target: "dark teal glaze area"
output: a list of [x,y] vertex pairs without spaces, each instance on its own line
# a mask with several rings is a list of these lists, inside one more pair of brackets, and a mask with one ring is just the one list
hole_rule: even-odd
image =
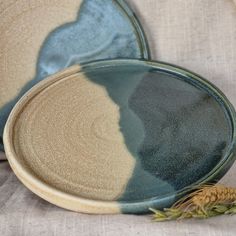
[[[215,97],[206,86],[189,78],[188,81],[180,75],[155,69],[144,63],[129,63],[116,66],[115,62],[104,68],[92,70],[85,66],[86,75],[91,81],[105,87],[110,97],[120,108],[120,119],[119,126],[125,140],[125,145],[136,161],[136,166],[123,194],[117,201],[119,202],[123,213],[138,213],[148,211],[148,207],[156,207],[160,208],[170,206],[176,198],[175,192],[187,187],[192,184],[197,182],[209,173],[222,159],[228,149],[232,139],[232,129],[229,117],[219,98]],[[139,203],[147,200],[151,200],[147,203]]]
[[62,25],[51,32],[45,40],[41,48],[38,59],[35,78],[28,82],[14,99],[0,109],[0,136],[2,136],[4,127],[10,112],[18,100],[33,86],[48,76],[72,65],[99,59],[126,58],[144,58],[148,57],[148,48],[141,27],[139,28],[136,18],[133,16],[131,11],[123,0],[118,0],[114,1],[108,0],[85,0],[81,5],[77,19],[73,22]]
[[145,128],[145,137],[142,144],[139,148],[138,153],[143,168],[156,177],[160,175],[162,179],[174,186],[177,190],[182,188],[197,180],[209,172],[209,169],[217,164],[223,155],[226,146],[230,143],[231,137],[230,127],[226,118],[224,112],[214,98],[205,92],[169,75],[156,72],[152,72],[144,78],[130,98],[129,103],[130,108],[135,112],[142,121]]
[[[111,99],[119,106],[120,116],[120,123],[119,121],[120,131],[124,137],[126,147],[135,159],[136,161],[136,165],[132,180],[131,179],[126,191],[120,200],[132,200],[141,199],[155,195],[161,194],[165,194],[174,190],[172,186],[168,182],[164,181],[151,173],[148,169],[146,171],[145,169],[139,155],[139,150],[146,136],[146,130],[143,121],[130,106],[130,99],[142,82],[144,78],[148,77],[149,74],[147,66],[133,67],[134,66],[127,67],[125,66],[121,68],[103,68],[91,71],[86,73],[86,77],[95,83],[105,87]],[[160,188],[155,187],[160,185]]]

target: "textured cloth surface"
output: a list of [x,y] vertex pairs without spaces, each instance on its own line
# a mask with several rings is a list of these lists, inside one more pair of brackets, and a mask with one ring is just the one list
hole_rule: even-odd
[[[149,41],[153,59],[170,62],[187,68],[205,77],[219,87],[227,96],[236,108],[236,6],[233,0],[127,0],[137,13],[144,28]],[[71,235],[95,236],[106,235],[118,236],[123,235],[158,235],[162,236],[173,235],[177,236],[184,235],[230,236],[236,235],[236,216],[223,216],[202,221],[194,220],[179,222],[152,223],[149,216],[127,216],[123,215],[105,216],[92,216],[65,211],[42,200],[29,191],[16,179],[7,162],[0,162],[0,235]],[[236,186],[236,163],[220,182],[232,186]]]

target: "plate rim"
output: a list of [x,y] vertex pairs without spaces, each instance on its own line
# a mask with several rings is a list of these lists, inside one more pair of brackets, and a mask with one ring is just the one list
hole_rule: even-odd
[[137,16],[135,12],[130,5],[131,4],[128,4],[126,0],[114,0],[114,1],[124,12],[130,20],[137,34],[139,42],[140,50],[142,53],[142,58],[148,60],[152,58],[151,51],[149,45],[149,41],[147,40],[147,36],[141,22]]

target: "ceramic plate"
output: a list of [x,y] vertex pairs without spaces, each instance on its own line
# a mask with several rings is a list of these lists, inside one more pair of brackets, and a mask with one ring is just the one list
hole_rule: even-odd
[[0,24],[0,32],[1,36],[0,41],[0,144],[4,127],[9,114],[14,105],[25,92],[34,85],[46,77],[62,69],[72,65],[93,60],[115,58],[149,58],[148,46],[141,27],[134,14],[123,0],[44,0],[40,1],[36,0],[16,0],[6,1],[0,0],[1,9]]
[[199,76],[186,70],[167,64],[134,60],[112,60],[92,63],[80,66],[75,66],[60,73],[38,84],[26,95],[20,101],[13,110],[7,123],[4,135],[4,142],[8,159],[12,168],[21,181],[30,189],[43,198],[59,206],[76,211],[90,213],[142,213],[147,212],[149,207],[161,208],[170,206],[175,200],[189,188],[194,185],[219,179],[231,165],[234,159],[235,143],[235,111],[223,94],[211,84]]

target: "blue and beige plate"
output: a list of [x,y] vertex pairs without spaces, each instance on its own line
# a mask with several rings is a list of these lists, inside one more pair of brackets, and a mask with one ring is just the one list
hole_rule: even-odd
[[124,58],[149,58],[148,47],[141,27],[134,14],[123,0],[12,0],[0,0],[0,106],[0,149],[3,150],[2,141],[3,130],[7,119],[11,110],[20,97],[33,86],[48,76],[72,65],[99,59]]
[[18,103],[14,108],[8,120],[4,133],[4,142],[6,154],[13,170],[20,180],[32,191],[46,200],[61,207],[75,211],[87,213],[143,213],[148,212],[149,207],[163,208],[169,206],[193,186],[212,181],[217,181],[228,169],[232,164],[234,160],[236,134],[235,129],[236,120],[235,111],[225,96],[214,86],[199,76],[182,68],[167,64],[141,60],[106,60],[73,66],[56,74],[34,86]]

